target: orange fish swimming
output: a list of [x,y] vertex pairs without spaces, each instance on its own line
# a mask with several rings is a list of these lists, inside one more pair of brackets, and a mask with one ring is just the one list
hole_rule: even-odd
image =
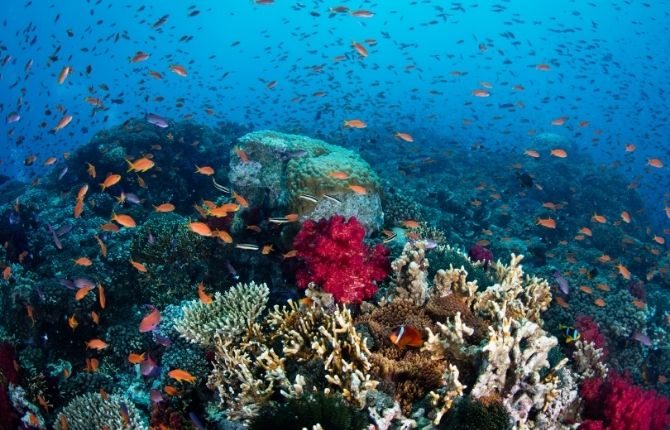
[[213,300],[212,299],[205,291],[204,283],[200,282],[198,285],[198,295],[201,302],[205,304],[211,304]]
[[138,364],[142,363],[145,359],[145,353],[139,354],[130,352],[128,356],[128,361],[132,364]]
[[631,279],[631,273],[626,267],[621,264],[619,264],[615,267],[618,269],[619,273],[624,279],[629,280]]
[[355,193],[360,195],[364,195],[367,194],[367,190],[363,186],[351,184],[347,187],[350,189]]
[[396,132],[394,135],[396,138],[404,141],[409,143],[414,142],[414,141],[413,137],[409,134],[408,133]]
[[159,311],[155,307],[151,306],[152,311],[141,320],[139,327],[139,331],[143,333],[152,331],[156,329],[159,324],[161,320],[161,315]]
[[353,41],[352,44],[353,47],[360,56],[365,58],[366,57],[368,56],[368,52],[366,48],[362,45],[358,43],[355,41]]
[[367,127],[367,123],[361,120],[355,119],[351,119],[353,120],[345,120],[343,124],[344,127],[362,129]]
[[191,231],[202,236],[210,237],[214,236],[213,235],[212,231],[208,225],[202,222],[189,222],[188,226]]
[[169,203],[163,203],[157,206],[154,206],[154,210],[157,212],[162,213],[167,213],[171,212],[175,210],[175,206],[173,204]]
[[173,64],[169,66],[169,67],[172,72],[182,77],[186,77],[188,75],[187,70],[182,66],[177,64]]
[[532,158],[539,158],[540,156],[539,152],[535,150],[531,149],[528,149],[524,151],[524,155],[526,155]]
[[117,174],[109,174],[105,179],[100,185],[103,191],[108,188],[112,186],[117,184],[122,179],[121,175]]
[[389,337],[390,341],[394,344],[400,348],[407,346],[414,347],[420,347],[423,345],[423,341],[421,333],[415,328],[411,326],[403,324],[392,331]]
[[349,178],[349,174],[345,172],[339,171],[332,171],[327,175],[331,177],[340,180],[344,180]]
[[137,225],[135,221],[131,216],[123,214],[119,214],[113,213],[111,219],[111,221],[117,222],[117,223],[126,228],[133,228]]
[[129,165],[128,172],[145,172],[149,170],[155,166],[154,161],[148,158],[144,157],[137,160],[131,162],[130,160],[126,159],[126,161]]
[[550,152],[550,156],[551,155],[558,158],[566,158],[568,154],[567,153],[565,150],[558,148],[554,149],[553,148]]
[[556,222],[555,220],[551,218],[547,218],[543,219],[544,218],[538,218],[535,225],[539,225],[545,227],[545,228],[554,229],[556,228]]
[[631,217],[630,214],[626,211],[622,211],[620,215],[623,222],[628,223],[632,222],[631,221]]
[[216,172],[215,171],[212,167],[208,166],[206,166],[200,167],[196,165],[196,169],[195,173],[198,173],[203,175],[210,176],[214,174]]
[[192,375],[187,371],[180,369],[175,369],[168,372],[168,376],[178,381],[182,382],[186,382],[195,383],[196,379],[196,377]]
[[129,261],[133,267],[137,270],[142,273],[144,273],[148,272],[148,270],[145,265],[139,262],[138,262],[131,259]]
[[73,117],[72,115],[65,115],[57,124],[52,130],[54,133],[59,131],[68,125],[72,121]]
[[647,165],[648,165],[655,168],[663,168],[664,166],[663,162],[660,159],[656,158],[652,158],[654,159],[650,159],[647,161]]
[[105,341],[95,338],[97,339],[92,339],[88,341],[85,343],[87,348],[87,349],[91,349],[100,350],[107,348],[109,346]]

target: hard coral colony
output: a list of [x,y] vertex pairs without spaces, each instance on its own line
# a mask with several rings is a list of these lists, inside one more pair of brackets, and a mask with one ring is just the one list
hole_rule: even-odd
[[[37,37],[41,19],[16,30],[17,46],[0,41],[0,83],[19,100],[0,104],[11,146],[0,188],[0,429],[114,430],[118,429],[499,430],[507,429],[658,430],[670,429],[670,282],[666,241],[670,201],[663,200],[664,214],[651,216],[646,194],[638,190],[646,175],[662,185],[667,167],[650,145],[620,144],[622,156],[603,163],[591,149],[630,134],[589,129],[591,122],[615,123],[617,105],[602,118],[574,120],[581,107],[567,104],[536,129],[519,131],[518,124],[537,123],[550,106],[549,95],[538,105],[524,95],[551,89],[557,104],[569,99],[557,89],[587,74],[566,72],[565,63],[578,68],[597,61],[582,54],[605,42],[585,43],[587,29],[599,35],[599,17],[584,26],[581,9],[547,21],[504,2],[494,5],[439,4],[430,0],[405,6],[363,1],[360,7],[255,0],[227,13],[230,18],[259,13],[241,26],[269,41],[263,22],[291,25],[283,10],[319,21],[310,32],[293,32],[307,47],[287,72],[284,63],[296,54],[283,42],[259,55],[242,36],[230,41],[226,58],[242,58],[254,50],[251,66],[233,71],[203,68],[204,55],[194,45],[199,39],[180,30],[203,17],[198,4],[177,15],[169,6],[122,5],[124,20],[100,16],[118,12],[119,3],[98,0],[79,24],[57,8],[52,37]],[[446,23],[457,28],[482,9],[491,9],[493,24],[546,26],[564,39],[578,32],[585,40],[558,42],[558,58],[529,60],[518,53],[528,44],[504,26],[499,39],[477,34],[474,46],[458,36],[453,47],[429,55],[436,67],[424,67],[420,45],[385,28],[400,18],[411,36]],[[433,101],[444,99],[445,89],[467,96],[458,128],[433,114],[421,125],[418,112],[394,116],[375,99],[404,112],[410,105],[434,110]],[[222,116],[247,86],[262,104],[247,109],[244,126]],[[607,78],[619,82],[620,58],[610,51],[599,62]],[[424,21],[393,8],[431,6],[437,18]],[[324,27],[329,30],[327,47],[339,49],[330,60],[312,46]],[[503,59],[499,79],[460,89],[464,81],[489,77],[491,63]],[[136,95],[143,114],[109,126]],[[36,77],[49,96],[43,109],[29,106]],[[504,154],[484,135],[463,146],[484,125],[508,146]],[[90,132],[71,95],[91,109],[92,139],[72,148]],[[394,91],[405,90],[419,73],[416,89],[396,104]],[[245,86],[239,70],[266,70]],[[193,100],[205,100],[201,115],[176,110],[194,107]],[[281,57],[265,69],[258,65],[277,51]],[[216,4],[204,14],[214,16],[230,5]],[[338,26],[351,22],[350,35],[343,37]],[[74,51],[59,40],[85,43]],[[182,47],[167,53],[159,41]],[[381,52],[401,54],[387,64]],[[626,79],[616,98],[632,90]],[[165,96],[153,94],[160,85],[171,89]],[[106,71],[94,62],[104,51]],[[634,175],[633,183],[619,166],[624,163]],[[376,97],[356,98],[380,86]],[[614,11],[633,8],[615,1]],[[35,121],[39,109],[50,121]],[[113,74],[112,86],[98,80]],[[580,20],[572,29],[565,19]]]

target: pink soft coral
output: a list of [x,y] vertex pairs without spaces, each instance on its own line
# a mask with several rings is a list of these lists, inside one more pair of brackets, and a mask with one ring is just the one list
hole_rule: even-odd
[[15,357],[13,348],[10,344],[4,343],[0,343],[0,430],[8,430],[17,428],[18,418],[11,405],[7,389],[9,383],[18,383],[18,374],[14,363]]
[[629,378],[612,373],[604,383],[594,378],[588,379],[583,382],[580,391],[586,402],[585,415],[586,421],[580,426],[580,430],[590,430],[600,428],[604,430],[667,430],[670,425],[670,400],[660,395],[654,390],[646,391],[632,384]]
[[389,251],[381,245],[370,248],[364,244],[365,231],[362,225],[352,216],[346,223],[343,216],[334,216],[329,219],[323,219],[316,222],[309,220],[305,222],[294,240],[294,247],[305,264],[296,271],[296,281],[299,288],[306,288],[310,282],[314,282],[326,292],[332,294],[336,301],[342,303],[359,303],[372,297],[377,291],[376,282],[383,280],[387,275],[390,269],[388,258]]

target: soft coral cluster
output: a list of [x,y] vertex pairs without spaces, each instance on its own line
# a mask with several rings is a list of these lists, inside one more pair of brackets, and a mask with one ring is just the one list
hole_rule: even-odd
[[580,392],[585,402],[584,420],[579,430],[667,430],[670,425],[670,400],[652,390],[646,391],[631,383],[629,378],[612,373],[605,382],[597,378],[590,378],[583,381],[580,388]]
[[332,294],[336,301],[342,303],[359,303],[372,297],[377,291],[376,282],[384,279],[390,270],[390,264],[388,259],[389,251],[379,244],[371,248],[364,244],[365,231],[362,225],[353,217],[346,221],[341,215],[317,221],[307,220],[294,240],[294,247],[305,264],[296,271],[296,283],[301,288],[306,288],[310,282],[314,282],[326,292]]

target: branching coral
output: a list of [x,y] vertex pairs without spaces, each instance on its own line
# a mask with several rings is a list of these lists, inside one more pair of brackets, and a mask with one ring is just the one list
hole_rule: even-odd
[[[232,338],[220,330],[215,337],[216,351],[214,369],[208,383],[209,387],[217,390],[221,399],[221,408],[225,409],[229,418],[246,421],[257,415],[260,407],[276,394],[291,398],[301,395],[308,390],[322,390],[325,394],[334,391],[340,392],[345,400],[359,408],[364,406],[366,394],[379,384],[369,374],[371,365],[368,359],[369,352],[364,341],[354,326],[350,311],[345,307],[336,307],[333,313],[319,308],[300,308],[292,301],[287,306],[274,308],[261,323],[250,324],[242,335]],[[323,380],[311,375],[310,381],[306,381],[305,374],[309,366],[317,366],[323,374]],[[293,383],[288,377],[287,361],[297,368]]]
[[267,305],[269,290],[266,284],[256,284],[252,282],[247,284],[239,283],[224,294],[216,292],[211,303],[207,304],[199,300],[190,301],[185,305],[183,318],[175,321],[175,329],[185,338],[191,342],[204,346],[213,346],[215,334],[221,330],[228,338],[235,338],[244,333],[249,326],[253,323]]
[[71,430],[83,430],[107,428],[116,429],[145,430],[147,426],[140,413],[134,405],[119,395],[110,395],[104,399],[99,393],[86,393],[75,398],[61,410],[56,421],[56,430],[66,430],[60,427],[61,423],[67,423],[67,427]]

